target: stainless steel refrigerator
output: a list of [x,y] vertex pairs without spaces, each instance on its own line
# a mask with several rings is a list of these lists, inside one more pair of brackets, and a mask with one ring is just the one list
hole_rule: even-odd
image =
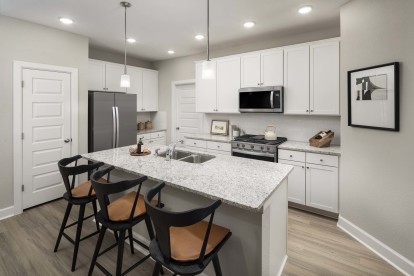
[[88,152],[92,152],[131,145],[136,143],[136,133],[137,129],[136,124],[137,102],[137,98],[136,94],[115,93],[107,92],[101,92],[89,91],[88,96]]

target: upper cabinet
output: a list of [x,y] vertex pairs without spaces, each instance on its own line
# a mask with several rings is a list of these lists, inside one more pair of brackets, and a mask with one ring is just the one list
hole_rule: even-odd
[[240,56],[235,56],[233,57],[229,57],[217,59],[213,61],[216,68],[216,79],[202,79],[202,62],[196,63],[196,112],[213,113],[239,113],[238,100],[238,91],[240,88]]
[[340,58],[339,41],[335,41],[310,44],[310,110],[311,114],[320,115],[339,115],[339,62]]
[[339,115],[339,39],[333,39],[285,48],[284,55],[284,70],[285,114],[335,115]]
[[241,87],[249,87],[272,86],[276,86],[283,85],[283,49],[278,48],[254,53],[244,54],[241,57]]
[[300,46],[296,46],[285,48],[284,53],[284,114],[309,114],[309,45],[302,45]]
[[120,88],[120,78],[123,73],[124,75],[124,65],[120,64],[111,63],[103,61],[89,59],[89,81],[88,90],[97,91],[117,92],[121,92],[133,94],[137,94],[137,112],[143,112],[158,111],[158,71],[152,70],[131,66],[127,66],[127,72],[130,76],[131,83],[130,84],[130,88]]

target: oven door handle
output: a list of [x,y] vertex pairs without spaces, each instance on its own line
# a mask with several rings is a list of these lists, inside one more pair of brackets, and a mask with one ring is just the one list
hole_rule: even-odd
[[262,156],[265,157],[274,157],[275,155],[275,154],[259,152],[250,151],[246,150],[233,149],[232,152],[240,153],[248,155]]
[[270,98],[270,102],[272,110],[274,107],[274,91],[271,91]]

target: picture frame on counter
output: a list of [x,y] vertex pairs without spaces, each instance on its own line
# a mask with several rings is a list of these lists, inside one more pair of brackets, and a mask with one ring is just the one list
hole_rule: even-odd
[[219,135],[228,136],[229,132],[229,121],[227,120],[212,120],[211,123],[211,129],[210,133],[213,135]]
[[348,126],[391,131],[399,131],[399,62],[395,62],[349,71],[348,72]]

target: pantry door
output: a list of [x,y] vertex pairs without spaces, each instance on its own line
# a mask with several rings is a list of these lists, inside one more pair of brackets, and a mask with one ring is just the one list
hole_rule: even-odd
[[22,201],[23,210],[61,197],[65,191],[64,185],[58,167],[57,162],[61,159],[72,155],[71,105],[71,73],[57,72],[27,68],[22,70],[22,144],[22,181],[22,190],[23,194]]

